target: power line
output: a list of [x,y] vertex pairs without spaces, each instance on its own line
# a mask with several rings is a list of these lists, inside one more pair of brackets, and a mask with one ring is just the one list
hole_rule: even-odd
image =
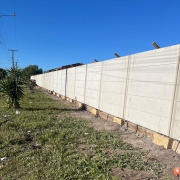
[[[15,37],[16,49],[17,47],[17,34],[16,21],[16,17],[14,15],[14,31]],[[15,5],[16,7],[16,3],[15,0],[14,1],[14,14],[16,14],[16,10],[15,12],[16,8]]]
[[[9,48],[10,47],[7,39],[6,34],[4,27],[3,22],[2,20],[1,17],[6,16],[14,16],[15,18],[16,14],[15,12],[16,8],[15,6],[16,2],[15,0],[14,1],[14,6],[13,4],[14,9],[14,13],[12,14],[0,14],[0,18],[1,20],[0,21],[1,21],[0,26],[1,24],[0,29],[0,42],[2,45],[4,53],[8,60],[10,59],[9,54],[7,52],[9,51],[7,51]],[[16,30],[16,19],[14,19],[14,23],[15,29],[14,27],[15,34],[15,36],[16,48],[17,46]],[[12,66],[14,69],[14,51],[17,51],[15,50],[9,50],[12,51]],[[4,33],[4,38],[3,36]]]
[[[7,59],[11,59],[10,58],[7,52],[8,47],[9,47],[6,35],[4,28],[2,19],[0,18],[1,23],[0,24],[1,25],[0,28],[0,36],[1,44],[3,48],[4,53]],[[4,33],[4,38],[3,36]]]
[[[0,33],[0,37],[2,46],[4,49],[4,54],[6,55],[7,59],[9,59],[8,52],[7,54],[7,50],[9,46],[8,40],[7,42],[6,38],[7,40],[6,34],[4,28],[2,19],[0,18],[1,20],[1,24],[0,28],[1,26]],[[6,16],[16,16],[16,15],[14,12],[13,14],[1,15],[0,13],[0,17],[1,17]],[[12,62],[13,62],[13,58],[14,54],[13,52],[12,58]],[[4,36],[3,38],[3,34],[4,32]],[[13,66],[14,68],[14,65]]]

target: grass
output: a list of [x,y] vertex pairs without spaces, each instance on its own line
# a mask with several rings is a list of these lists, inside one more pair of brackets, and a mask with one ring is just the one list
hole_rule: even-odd
[[159,170],[162,166],[159,162],[147,163],[146,158],[147,154],[137,149],[134,149],[131,145],[126,143],[121,140],[120,136],[105,132],[100,132],[95,130],[89,126],[88,122],[82,119],[72,117],[68,114],[71,107],[47,97],[44,93],[36,90],[35,93],[27,94],[21,103],[20,114],[16,114],[16,109],[5,109],[2,98],[0,96],[0,157],[8,157],[0,163],[3,167],[0,171],[0,179],[4,180],[13,179],[19,179],[23,180],[32,179],[53,179],[70,179],[74,180],[83,179],[108,179],[120,179],[111,173],[111,168],[126,168],[133,169],[137,171],[146,171],[150,172],[156,176],[160,173]]

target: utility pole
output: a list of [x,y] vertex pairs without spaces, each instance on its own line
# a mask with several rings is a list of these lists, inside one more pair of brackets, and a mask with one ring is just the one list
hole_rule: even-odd
[[14,51],[19,51],[17,50],[11,50],[7,49],[12,52],[12,68],[14,69],[15,68],[14,63]]
[[[14,51],[18,51],[16,50],[9,50],[12,51],[12,62],[13,60],[12,64],[13,63],[12,67],[14,68]],[[0,18],[4,16],[16,16],[16,14],[14,13],[12,14],[0,15]]]

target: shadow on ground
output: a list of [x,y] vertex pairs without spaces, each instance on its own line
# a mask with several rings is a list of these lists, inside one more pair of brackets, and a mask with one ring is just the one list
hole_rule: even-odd
[[39,108],[33,107],[31,108],[21,108],[22,110],[29,111],[35,111],[50,110],[59,111],[64,112],[69,111],[67,112],[72,112],[85,111],[85,109],[81,108],[76,109],[70,108]]

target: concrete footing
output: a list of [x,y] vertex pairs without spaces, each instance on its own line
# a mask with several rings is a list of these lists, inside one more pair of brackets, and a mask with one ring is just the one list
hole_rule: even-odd
[[139,125],[129,122],[128,121],[128,126],[127,126],[129,130],[130,130],[135,133],[137,132],[138,126]]
[[104,119],[107,120],[108,118],[108,113],[107,113],[100,111],[99,112],[99,116]]
[[99,113],[100,112],[96,109],[92,107],[88,106],[86,106],[86,110],[97,116]]
[[121,127],[124,123],[124,120],[120,119],[121,118],[114,117],[113,119],[113,123],[114,122],[120,125]]
[[154,133],[153,136],[153,143],[157,145],[162,146],[166,149],[171,149],[172,148],[173,140],[171,138],[167,137],[166,137],[163,135],[156,133]]

